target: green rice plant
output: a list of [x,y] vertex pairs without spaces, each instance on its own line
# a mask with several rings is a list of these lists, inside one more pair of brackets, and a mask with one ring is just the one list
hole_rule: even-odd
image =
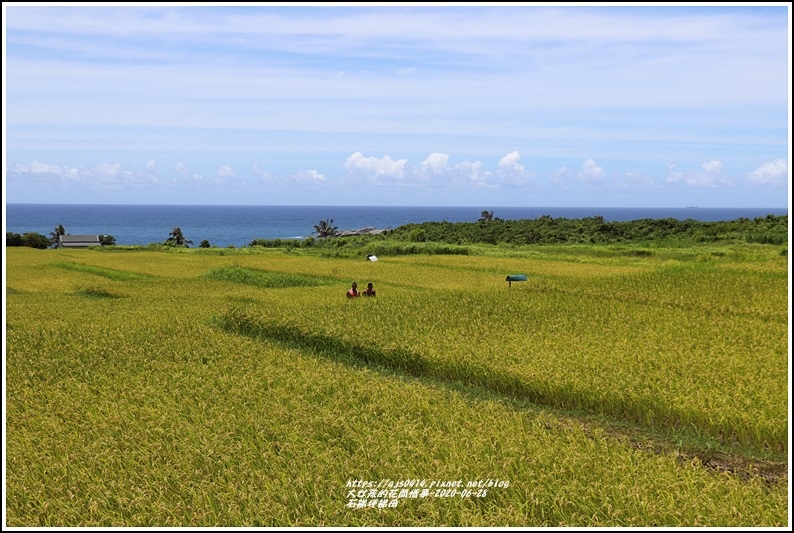
[[106,289],[102,288],[89,287],[89,288],[82,289],[75,292],[76,295],[85,297],[90,298],[120,298],[124,296],[110,291]]
[[311,276],[292,274],[286,274],[279,272],[271,272],[255,269],[232,266],[214,269],[203,274],[205,278],[249,285],[265,288],[308,287],[332,284],[338,282],[333,279]]
[[145,279],[149,277],[147,275],[129,271],[117,270],[90,265],[62,261],[60,262],[53,262],[52,266],[64,269],[100,276],[116,281],[124,281]]

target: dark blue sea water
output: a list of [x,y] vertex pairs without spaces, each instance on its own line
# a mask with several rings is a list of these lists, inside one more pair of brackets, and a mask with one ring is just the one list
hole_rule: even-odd
[[[481,216],[483,209],[472,207],[377,207],[355,206],[207,206],[7,204],[5,208],[5,231],[17,233],[37,232],[47,236],[60,224],[68,234],[111,234],[119,245],[144,245],[166,241],[173,227],[179,227],[186,239],[192,240],[194,248],[205,238],[213,247],[246,246],[254,239],[297,238],[312,236],[319,221],[331,219],[340,230],[350,230],[368,227],[387,229],[410,223],[433,221],[474,222]],[[625,221],[648,218],[692,219],[702,221],[734,220],[743,217],[751,219],[768,215],[788,215],[788,208],[629,208],[493,207],[494,216],[507,220],[534,219],[544,215],[573,219],[600,215],[607,221]]]

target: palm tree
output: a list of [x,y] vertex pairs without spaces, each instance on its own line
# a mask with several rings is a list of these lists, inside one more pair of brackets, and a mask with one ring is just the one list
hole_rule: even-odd
[[493,211],[489,211],[485,210],[481,212],[481,218],[477,220],[480,222],[489,222],[494,220],[494,215]]
[[66,235],[64,225],[59,225],[55,227],[53,232],[50,232],[50,242],[53,248],[57,247],[60,242],[60,236]]
[[165,242],[165,244],[175,246],[182,246],[189,247],[189,244],[192,244],[192,241],[185,239],[180,228],[178,227],[174,227],[169,234],[168,238]]
[[337,227],[333,226],[333,219],[320,221],[319,225],[314,225],[315,230],[318,238],[326,238],[331,237],[335,235],[338,229]]

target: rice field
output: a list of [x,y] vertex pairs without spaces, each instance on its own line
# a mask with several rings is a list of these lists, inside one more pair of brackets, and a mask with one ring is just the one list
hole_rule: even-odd
[[[790,520],[788,480],[789,426],[788,263],[775,247],[749,245],[723,249],[655,250],[653,254],[603,253],[604,248],[540,247],[489,255],[380,256],[378,262],[275,250],[62,250],[6,249],[6,526],[111,527],[551,526],[782,527]],[[373,282],[379,296],[349,300],[343,295],[352,282]],[[507,286],[505,275],[521,273],[529,280]]]

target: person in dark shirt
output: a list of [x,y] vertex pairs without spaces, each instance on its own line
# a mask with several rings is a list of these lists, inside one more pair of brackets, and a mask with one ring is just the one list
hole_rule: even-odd
[[373,287],[373,282],[372,284],[371,282],[367,284],[367,286],[366,290],[361,293],[364,296],[376,296],[376,292]]

